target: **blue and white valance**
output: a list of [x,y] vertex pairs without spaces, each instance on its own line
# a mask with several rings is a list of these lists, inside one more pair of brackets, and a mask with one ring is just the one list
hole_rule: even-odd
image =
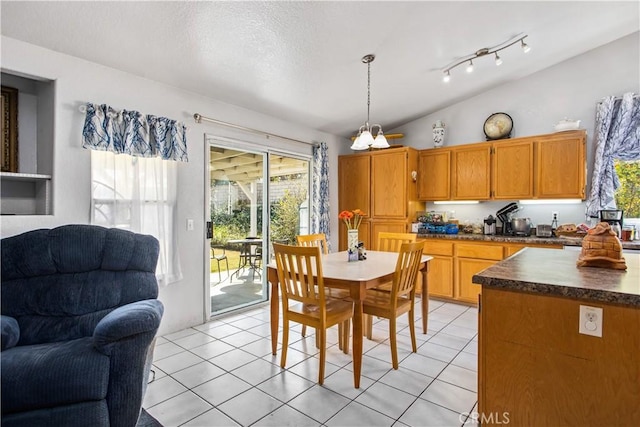
[[186,126],[181,122],[163,117],[159,117],[152,115],[144,115],[137,111],[122,110],[118,111],[105,104],[100,105],[87,103],[85,121],[83,129],[83,147],[90,149],[102,151],[111,151],[117,154],[126,154],[139,157],[160,157],[164,160],[188,161],[186,135]]

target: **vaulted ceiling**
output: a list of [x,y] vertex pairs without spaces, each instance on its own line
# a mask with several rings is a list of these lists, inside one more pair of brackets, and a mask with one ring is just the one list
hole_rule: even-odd
[[[367,2],[326,1],[247,2],[205,1],[158,2],[135,1],[127,2],[89,1],[53,2],[2,1],[1,6],[1,34],[128,72],[336,135],[351,136],[367,117],[367,69],[360,59],[371,52],[377,56],[371,66],[371,121],[382,125],[387,130],[512,80],[521,78],[639,30],[640,14],[638,1],[576,1],[422,2],[383,1]],[[482,48],[495,46],[524,33],[533,51],[525,55],[517,44],[501,52],[503,64],[496,68],[492,56],[477,59],[475,72],[467,76],[462,66],[452,71],[452,82],[442,83],[442,70],[451,63]]]

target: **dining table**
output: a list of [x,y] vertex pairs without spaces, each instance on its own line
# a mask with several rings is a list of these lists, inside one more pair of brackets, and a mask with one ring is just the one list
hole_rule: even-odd
[[252,270],[252,274],[258,273],[259,277],[261,276],[260,270],[260,266],[256,264],[256,259],[257,255],[253,253],[251,247],[254,246],[262,246],[263,240],[260,238],[245,238],[241,239],[236,239],[228,240],[227,243],[241,245],[242,247],[241,254],[241,262],[235,272],[231,274],[232,278],[234,274],[238,277],[240,271],[246,268]]
[[[321,255],[322,274],[325,287],[344,289],[348,290],[354,303],[352,346],[354,387],[359,389],[362,363],[363,347],[363,301],[367,290],[392,281],[394,275],[399,254],[395,252],[367,251],[365,260],[355,261],[348,261],[348,251],[344,251]],[[277,350],[280,308],[279,285],[276,262],[272,262],[267,265],[267,280],[271,284],[270,317],[272,354],[276,356]],[[421,305],[423,334],[427,333],[428,303],[428,280],[429,262],[433,257],[423,254],[419,268],[422,275],[422,290]]]

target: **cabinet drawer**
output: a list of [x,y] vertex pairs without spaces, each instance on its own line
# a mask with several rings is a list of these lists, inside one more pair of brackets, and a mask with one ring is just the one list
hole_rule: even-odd
[[453,256],[453,242],[432,241],[427,239],[425,242],[425,246],[424,253],[428,255],[432,255]]
[[459,257],[493,260],[503,260],[503,247],[500,245],[496,246],[477,244],[456,244],[456,255]]

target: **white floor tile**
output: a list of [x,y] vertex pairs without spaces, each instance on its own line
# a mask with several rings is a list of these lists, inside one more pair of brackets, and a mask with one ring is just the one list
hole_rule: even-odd
[[251,385],[240,379],[230,374],[225,374],[221,376],[200,385],[194,388],[193,391],[208,402],[215,406],[217,406],[226,401],[246,391],[251,388]]
[[324,423],[332,417],[348,404],[350,400],[332,391],[318,385],[316,385],[290,401],[288,405],[304,413],[308,416],[321,423]]
[[257,357],[253,355],[242,350],[236,349],[214,357],[208,360],[227,371],[231,371],[241,366],[251,362],[257,359]]
[[331,427],[341,427],[345,426],[362,427],[385,427],[394,425],[395,420],[383,414],[357,402],[351,402],[333,417],[325,423],[326,426]]
[[478,356],[470,353],[460,352],[453,360],[451,363],[454,365],[462,367],[470,370],[477,371]]
[[477,329],[472,329],[464,327],[457,326],[452,324],[449,324],[440,331],[442,332],[451,335],[470,340],[470,339],[474,338],[477,334]]
[[419,352],[422,355],[438,360],[445,362],[450,362],[459,354],[459,350],[454,349],[433,343],[433,341],[429,341],[420,347]]
[[453,365],[448,365],[443,371],[437,379],[450,383],[474,392],[477,392],[477,372]]
[[227,352],[235,349],[234,347],[220,340],[217,340],[201,346],[191,348],[189,351],[204,359],[210,359],[214,357],[219,356]]
[[424,393],[420,397],[431,402],[456,412],[461,413],[465,412],[468,414],[475,405],[477,398],[476,393],[470,391],[465,389],[436,379],[430,385]]
[[185,351],[185,349],[177,345],[172,342],[166,340],[163,344],[155,346],[154,350],[153,357],[154,362],[162,359]]
[[454,349],[459,350],[463,349],[470,341],[469,339],[456,336],[450,335],[441,331],[429,340],[429,342]]
[[184,352],[176,354],[160,360],[154,362],[154,364],[168,374],[171,374],[186,368],[197,364],[203,362],[203,359],[185,350]]
[[282,368],[262,359],[257,359],[230,372],[243,380],[255,386],[272,377],[282,372]]
[[391,370],[380,379],[380,382],[388,385],[417,397],[424,391],[433,380],[433,378],[407,369],[400,369],[396,370]]
[[433,378],[437,377],[447,365],[446,363],[420,354],[412,354],[402,361],[401,367],[414,371]]
[[256,388],[253,388],[233,398],[218,406],[217,408],[235,420],[243,426],[247,426],[252,424],[283,405],[283,403]]
[[186,391],[188,389],[174,379],[168,376],[156,380],[148,385],[146,391],[143,402],[143,408],[150,408],[157,404],[162,402]]
[[241,426],[239,424],[217,409],[213,408],[208,411],[191,420],[182,426],[197,427],[226,427]]
[[171,341],[197,333],[198,331],[192,328],[188,328],[183,330],[179,331],[166,335],[162,337],[168,340]]
[[173,373],[172,377],[190,389],[226,373],[224,370],[209,362],[202,362],[180,371]]
[[148,412],[164,426],[178,426],[209,410],[213,407],[190,391],[188,391],[161,403],[149,409]]
[[448,427],[461,426],[466,417],[463,415],[422,399],[417,399],[400,418],[399,421],[409,426],[434,427]]
[[308,417],[299,411],[287,405],[284,405],[256,422],[252,427],[313,427],[320,426],[320,423]]
[[372,385],[374,381],[364,376],[361,376],[360,381],[360,388],[356,389],[354,386],[354,376],[352,371],[347,369],[341,369],[325,378],[323,386],[326,388],[342,395],[350,399],[355,399]]
[[380,382],[377,382],[367,389],[367,391],[356,398],[355,401],[364,405],[394,419],[398,419],[404,412],[416,399],[416,397],[387,385]]
[[258,385],[257,388],[285,403],[312,387],[313,387],[316,383],[293,373],[288,371],[284,371],[279,374],[274,376]]
[[191,349],[191,348],[200,346],[215,340],[216,339],[204,333],[197,331],[196,333],[191,335],[174,340],[173,342],[179,346],[186,349]]

